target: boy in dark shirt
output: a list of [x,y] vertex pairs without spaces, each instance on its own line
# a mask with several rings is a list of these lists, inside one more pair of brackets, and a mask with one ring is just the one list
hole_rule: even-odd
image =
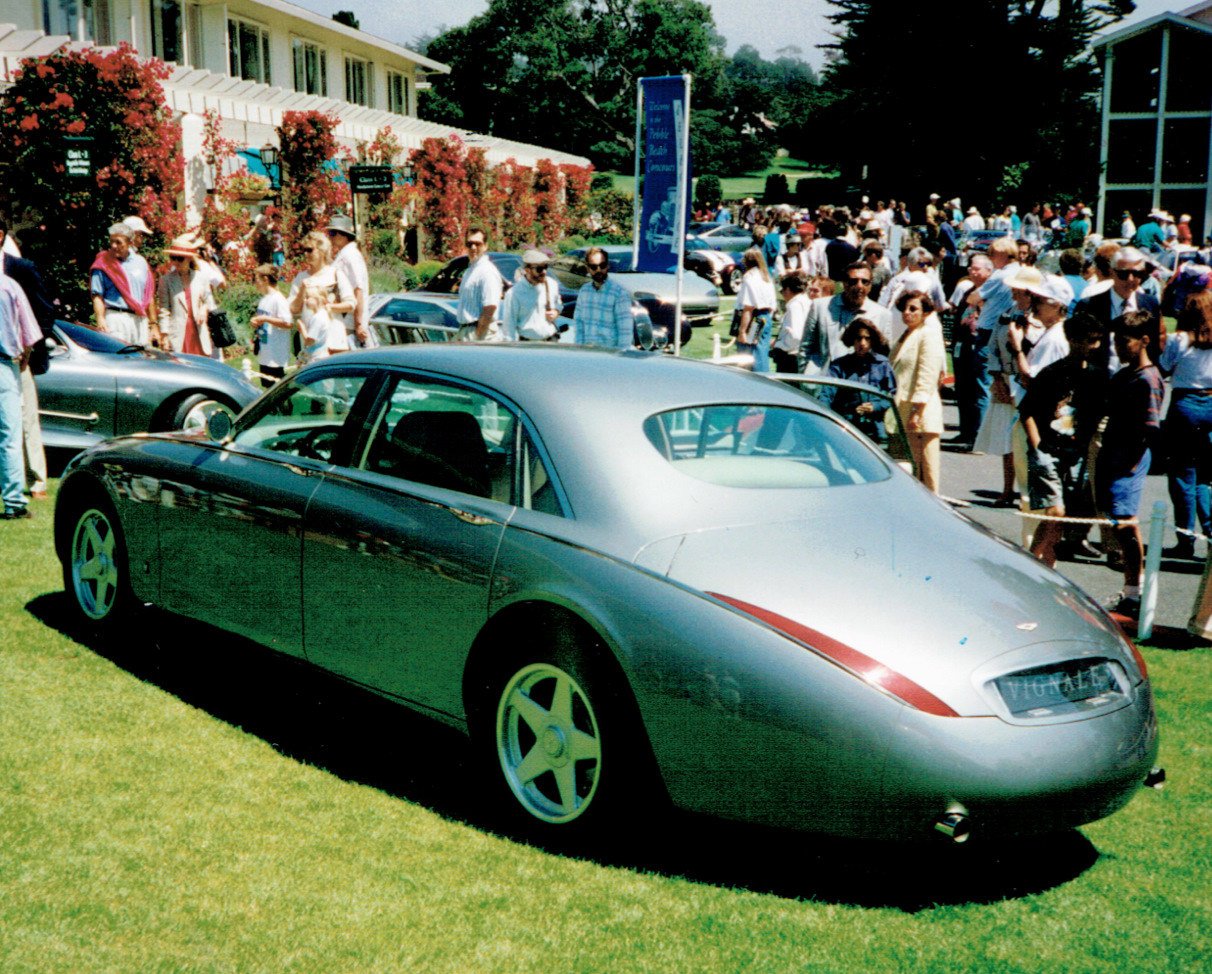
[[1097,461],[1096,496],[1100,511],[1119,521],[1114,531],[1124,551],[1124,589],[1108,607],[1124,615],[1139,615],[1143,550],[1137,518],[1141,495],[1150,466],[1153,448],[1160,445],[1161,415],[1164,388],[1160,372],[1150,359],[1149,348],[1151,340],[1158,332],[1153,315],[1143,312],[1127,312],[1112,323],[1118,356],[1123,366],[1110,380],[1107,391],[1108,419]]
[[[1089,362],[1106,337],[1103,323],[1089,314],[1078,314],[1062,324],[1070,349],[1067,357],[1044,368],[1033,379],[1018,409],[1028,441],[1027,488],[1030,508],[1058,518],[1079,504],[1085,473],[1085,461],[1091,437],[1104,413],[1108,377],[1105,368]],[[1034,535],[1030,552],[1051,567],[1056,563],[1055,544],[1062,538],[1063,524],[1059,521],[1041,521]]]

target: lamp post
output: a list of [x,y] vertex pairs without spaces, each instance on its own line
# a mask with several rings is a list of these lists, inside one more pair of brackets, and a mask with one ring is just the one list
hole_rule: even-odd
[[266,170],[270,180],[272,192],[276,198],[281,188],[279,175],[275,172],[279,159],[279,149],[268,142],[259,149],[260,160]]

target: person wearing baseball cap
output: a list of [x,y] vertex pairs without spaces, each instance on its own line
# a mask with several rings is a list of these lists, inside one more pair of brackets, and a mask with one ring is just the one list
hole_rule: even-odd
[[501,324],[506,341],[559,341],[559,336],[555,322],[562,305],[557,282],[546,274],[551,257],[538,249],[527,249],[523,255],[522,278],[515,283],[505,295],[501,315]]

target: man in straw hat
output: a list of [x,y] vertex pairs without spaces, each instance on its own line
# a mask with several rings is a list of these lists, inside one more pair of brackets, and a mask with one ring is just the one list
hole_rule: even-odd
[[343,316],[349,347],[369,348],[379,344],[368,325],[368,302],[370,286],[367,266],[364,258],[357,246],[356,231],[352,221],[347,216],[335,216],[324,230],[334,246],[333,268],[344,274],[353,286],[356,304],[353,311]]

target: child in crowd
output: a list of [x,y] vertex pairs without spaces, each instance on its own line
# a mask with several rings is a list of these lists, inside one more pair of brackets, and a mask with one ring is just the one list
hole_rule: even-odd
[[[1028,443],[1027,462],[1028,509],[1059,518],[1079,504],[1085,476],[1085,462],[1090,439],[1104,413],[1108,377],[1106,369],[1089,361],[1105,339],[1103,322],[1088,314],[1080,314],[1062,323],[1069,347],[1068,356],[1043,368],[1032,380],[1018,408]],[[1030,552],[1051,567],[1056,563],[1055,544],[1062,538],[1063,524],[1059,521],[1041,521],[1035,532]]]
[[262,296],[258,303],[255,315],[249,320],[255,331],[260,373],[273,378],[261,381],[267,387],[283,377],[290,358],[290,342],[293,319],[288,300],[278,288],[279,268],[267,263],[258,266],[254,271],[254,284]]
[[1158,333],[1154,316],[1144,312],[1131,311],[1112,322],[1117,354],[1122,366],[1109,381],[1107,389],[1107,422],[1096,464],[1095,489],[1099,510],[1119,522],[1114,531],[1124,554],[1124,588],[1108,607],[1133,618],[1139,614],[1143,549],[1137,518],[1141,496],[1155,447],[1160,446],[1161,414],[1164,390],[1161,374],[1150,358],[1150,341]]

